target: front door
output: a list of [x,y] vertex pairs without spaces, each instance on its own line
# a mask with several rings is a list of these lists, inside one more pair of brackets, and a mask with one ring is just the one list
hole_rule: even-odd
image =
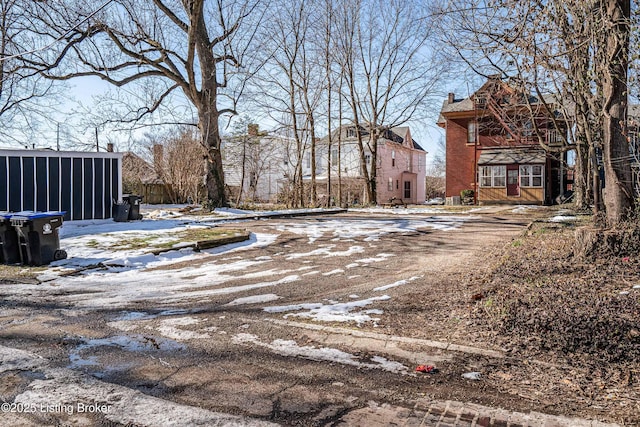
[[409,199],[410,201],[412,197],[411,192],[411,181],[404,181],[404,199]]
[[516,164],[512,165],[507,165],[507,196],[520,196],[519,179],[519,166]]

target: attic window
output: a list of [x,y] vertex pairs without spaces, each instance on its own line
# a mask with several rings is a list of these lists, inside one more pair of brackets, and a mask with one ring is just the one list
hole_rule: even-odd
[[357,136],[356,135],[355,128],[347,128],[346,131],[346,137],[348,138]]

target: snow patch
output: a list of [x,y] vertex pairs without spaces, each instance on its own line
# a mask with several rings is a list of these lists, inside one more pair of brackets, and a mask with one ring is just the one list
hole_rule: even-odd
[[379,254],[374,257],[366,258],[357,260],[358,263],[366,264],[378,262],[382,262],[390,258],[395,256],[394,254],[382,253],[380,254]]
[[369,314],[383,314],[382,310],[369,310],[355,311],[356,309],[365,307],[377,301],[382,301],[389,300],[391,296],[385,295],[383,296],[346,302],[330,302],[329,304],[317,303],[308,303],[279,306],[265,307],[263,310],[269,313],[281,313],[294,311],[307,310],[306,312],[285,314],[285,318],[292,316],[311,319],[315,321],[334,322],[355,322],[359,324],[371,321],[378,321],[380,318],[372,318]]
[[238,298],[225,305],[227,306],[233,306],[250,304],[271,302],[280,299],[279,295],[273,294],[264,294],[260,295],[256,295],[242,298]]
[[555,223],[564,222],[572,222],[577,221],[577,217],[576,216],[562,215],[557,215],[549,219],[550,222],[557,222]]
[[408,368],[399,362],[391,361],[383,357],[377,356],[372,357],[369,362],[362,362],[358,356],[336,349],[327,347],[299,346],[296,341],[278,339],[269,343],[261,342],[256,335],[243,333],[232,336],[232,342],[239,344],[253,344],[270,350],[276,353],[284,356],[305,358],[310,360],[335,363],[367,369],[380,369],[386,371],[405,375],[409,374]]
[[[361,218],[353,219],[341,219],[306,221],[300,223],[274,226],[276,230],[307,236],[311,244],[326,235],[333,240],[350,241],[359,237],[367,241],[376,241],[386,234],[397,233],[412,233],[424,228],[428,228],[449,231],[459,228],[472,217],[448,216],[432,216],[427,218],[413,219],[400,219],[396,218],[387,220],[383,219],[373,220]],[[440,212],[430,210],[422,213]],[[380,212],[390,213],[390,210],[384,210]],[[394,213],[401,213],[400,209],[395,211]],[[415,212],[418,210],[410,210]]]
[[180,317],[182,318],[167,319],[162,321],[161,324],[157,329],[162,335],[168,338],[180,341],[194,339],[203,339],[210,338],[209,333],[202,333],[181,328],[177,326],[189,326],[197,324],[202,320],[191,317]]
[[424,276],[413,276],[412,278],[400,280],[396,282],[386,285],[374,288],[373,291],[383,291],[396,287],[400,286],[405,285],[418,279]]
[[315,256],[323,256],[324,258],[333,257],[345,257],[364,252],[364,248],[360,246],[353,246],[346,250],[342,251],[331,251],[336,245],[327,245],[306,253],[296,253],[288,255],[285,259],[290,260],[306,257]]

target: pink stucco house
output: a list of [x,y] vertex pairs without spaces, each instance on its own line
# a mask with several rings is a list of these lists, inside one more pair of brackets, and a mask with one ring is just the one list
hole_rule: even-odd
[[[406,203],[419,204],[425,202],[426,151],[412,138],[410,127],[395,127],[381,130],[381,135],[378,139],[377,144],[378,157],[376,166],[377,170],[377,203],[382,204],[388,202],[391,198],[399,199]],[[332,134],[331,160],[331,176],[335,183],[339,167],[343,179],[352,181],[352,199],[364,201],[364,186],[360,163],[360,154],[358,148],[355,125],[345,125],[338,129]],[[366,147],[369,136],[368,126],[361,126],[362,139],[365,143],[365,159],[367,166],[371,172],[371,151]],[[337,145],[337,140],[341,141],[340,156]],[[322,139],[325,150],[327,138]]]

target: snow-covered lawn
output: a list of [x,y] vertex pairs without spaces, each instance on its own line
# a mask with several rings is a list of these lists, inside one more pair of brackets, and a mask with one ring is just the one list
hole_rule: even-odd
[[[173,304],[191,301],[205,301],[217,297],[244,293],[226,303],[231,305],[256,304],[250,293],[256,290],[275,289],[279,286],[302,281],[309,277],[344,277],[345,270],[389,260],[394,254],[380,252],[357,257],[385,236],[433,229],[451,231],[461,227],[470,216],[445,216],[402,218],[306,218],[293,221],[281,220],[261,223],[261,232],[252,233],[248,241],[197,252],[187,247],[154,255],[144,248],[117,250],[117,242],[137,237],[160,241],[173,238],[178,233],[189,228],[210,226],[211,218],[189,217],[165,219],[167,215],[157,215],[160,219],[145,219],[141,221],[118,223],[110,220],[77,221],[65,223],[61,230],[61,247],[68,252],[69,258],[52,264],[39,278],[43,283],[36,285],[20,285],[4,287],[2,292],[12,299],[33,296],[55,295],[59,302],[85,309],[98,309],[102,307],[125,307],[133,303],[146,302],[159,305]],[[276,255],[255,254],[252,250],[280,244],[277,239],[284,232],[308,237],[308,249],[295,250],[283,245]],[[403,284],[411,278],[400,278],[399,282],[386,284],[389,289]],[[321,262],[322,268],[315,266],[316,260],[332,260]],[[358,275],[350,275],[350,280],[357,280]],[[350,313],[348,319],[355,320]],[[239,212],[227,212],[234,215]]]

